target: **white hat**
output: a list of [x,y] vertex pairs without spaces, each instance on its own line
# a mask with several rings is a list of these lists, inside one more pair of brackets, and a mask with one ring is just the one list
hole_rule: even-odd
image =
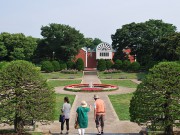
[[86,101],[82,100],[84,101],[81,101],[81,106],[83,107],[87,107],[87,105]]
[[94,99],[98,99],[100,97],[98,95],[94,95]]

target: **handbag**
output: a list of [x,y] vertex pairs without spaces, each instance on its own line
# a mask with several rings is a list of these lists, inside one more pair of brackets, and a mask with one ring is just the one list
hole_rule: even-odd
[[60,115],[59,118],[59,122],[64,122],[65,120],[65,115]]
[[74,127],[75,129],[79,129],[80,128],[78,122],[79,121],[75,121]]

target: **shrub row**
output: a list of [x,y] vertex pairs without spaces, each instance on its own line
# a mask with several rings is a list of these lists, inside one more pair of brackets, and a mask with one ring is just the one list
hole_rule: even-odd
[[62,61],[54,61],[56,60],[52,61],[42,61],[41,64],[41,70],[47,72],[60,71],[68,69],[69,70],[73,69],[77,69],[79,71],[84,70],[84,63],[82,59],[80,58],[75,62],[71,61],[67,61],[66,63]]
[[114,65],[111,60],[107,60],[101,59],[98,61],[97,69],[100,71],[104,71],[106,70],[113,69],[127,71],[132,71],[134,72],[139,71],[140,67],[140,64],[138,62],[134,62],[132,63],[129,61],[128,60],[122,61],[118,59],[114,62]]

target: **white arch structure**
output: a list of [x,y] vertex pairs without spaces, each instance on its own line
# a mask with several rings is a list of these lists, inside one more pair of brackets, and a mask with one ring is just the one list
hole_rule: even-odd
[[112,59],[112,50],[113,52],[112,47],[110,44],[103,42],[105,43],[100,43],[96,48],[96,59]]

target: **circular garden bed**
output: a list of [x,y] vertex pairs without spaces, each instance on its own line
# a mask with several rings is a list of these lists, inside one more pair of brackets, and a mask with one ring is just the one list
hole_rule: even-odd
[[109,84],[92,84],[91,88],[89,85],[90,84],[70,84],[72,85],[68,85],[64,87],[64,90],[72,91],[77,92],[98,92],[117,90],[118,88],[118,86]]

